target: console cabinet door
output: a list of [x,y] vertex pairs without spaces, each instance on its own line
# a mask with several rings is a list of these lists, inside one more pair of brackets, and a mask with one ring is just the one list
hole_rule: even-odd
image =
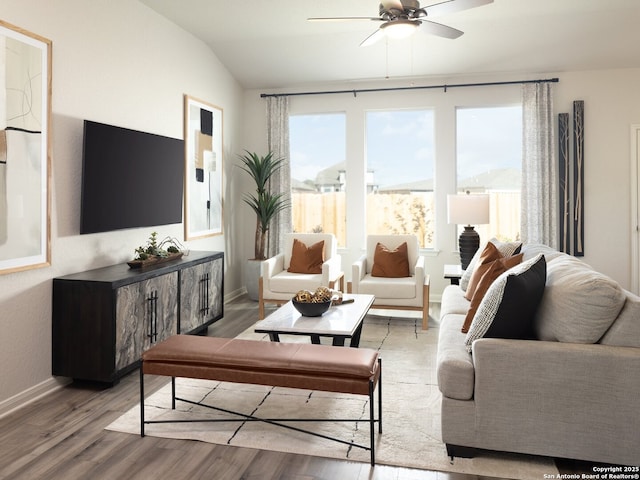
[[165,339],[177,332],[178,292],[178,271],[121,287],[116,290],[116,347],[115,351],[116,371],[126,367],[138,361],[142,353],[152,345]]
[[212,261],[186,268],[181,271],[180,300],[180,333],[186,334],[203,330],[206,326],[222,316],[223,308],[223,294],[222,290],[223,268],[223,258],[219,258]]

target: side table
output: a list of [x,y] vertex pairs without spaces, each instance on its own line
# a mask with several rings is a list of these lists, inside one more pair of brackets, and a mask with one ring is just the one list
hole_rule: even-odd
[[459,282],[464,272],[462,269],[460,264],[444,264],[444,278],[450,280],[451,285],[459,285]]

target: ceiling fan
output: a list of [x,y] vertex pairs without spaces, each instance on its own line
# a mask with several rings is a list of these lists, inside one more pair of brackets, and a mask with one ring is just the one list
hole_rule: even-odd
[[446,38],[453,39],[460,37],[464,32],[452,27],[431,21],[426,18],[482,6],[493,2],[493,0],[448,0],[422,8],[418,0],[381,0],[378,17],[316,17],[308,18],[309,21],[340,21],[363,20],[383,22],[378,29],[363,41],[359,46],[369,46],[386,36],[393,38],[403,38],[412,34],[420,27],[423,32]]

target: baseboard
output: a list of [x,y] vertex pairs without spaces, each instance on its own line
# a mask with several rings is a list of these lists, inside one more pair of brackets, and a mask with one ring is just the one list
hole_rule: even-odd
[[241,288],[235,290],[225,295],[224,296],[224,302],[227,303],[232,301],[238,298],[247,293],[247,291],[245,287],[241,287]]
[[15,411],[63,387],[72,381],[69,379],[65,380],[56,378],[51,378],[1,402],[0,403],[0,418],[10,414]]

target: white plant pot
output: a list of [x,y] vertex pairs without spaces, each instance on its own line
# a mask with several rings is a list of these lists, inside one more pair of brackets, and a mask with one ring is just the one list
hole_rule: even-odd
[[247,292],[248,297],[252,300],[257,301],[259,300],[259,278],[261,274],[261,270],[262,260],[247,260],[245,271],[245,284]]

